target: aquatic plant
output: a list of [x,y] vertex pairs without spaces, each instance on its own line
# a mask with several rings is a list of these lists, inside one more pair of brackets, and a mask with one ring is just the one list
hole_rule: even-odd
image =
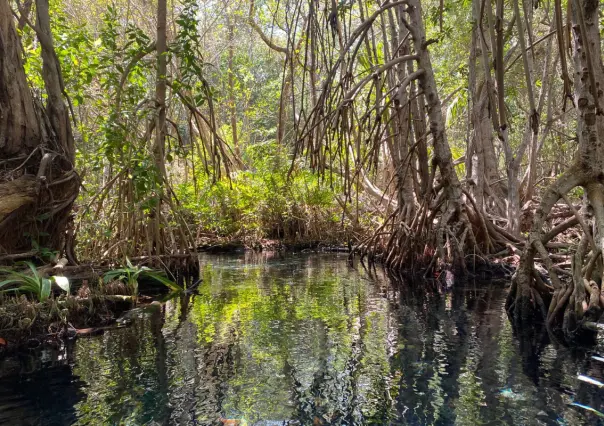
[[138,292],[138,283],[140,278],[144,277],[152,279],[162,284],[173,291],[183,291],[182,287],[173,281],[166,277],[164,273],[152,269],[144,266],[133,265],[127,257],[126,262],[126,267],[111,270],[105,273],[103,277],[103,282],[106,284],[114,280],[125,282],[125,283],[135,296]]
[[47,278],[40,274],[33,263],[29,262],[22,262],[18,264],[26,265],[31,272],[31,275],[27,273],[5,268],[0,268],[0,274],[6,275],[0,283],[0,292],[5,293],[11,292],[20,293],[26,293],[33,294],[39,302],[44,302],[49,298],[51,291],[52,283],[69,295],[70,289],[70,285],[69,281],[66,277],[58,276],[52,276]]

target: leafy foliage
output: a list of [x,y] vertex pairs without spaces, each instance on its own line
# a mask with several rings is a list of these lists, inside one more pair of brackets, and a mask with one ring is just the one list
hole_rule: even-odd
[[[182,200],[185,208],[197,223],[201,223],[205,231],[222,236],[235,235],[252,240],[264,238],[305,239],[327,239],[335,234],[329,228],[337,228],[341,219],[332,189],[309,170],[297,169],[288,180],[289,161],[274,142],[268,142],[247,147],[243,155],[249,165],[248,169],[234,173],[229,180],[224,179],[214,183],[207,179],[195,195],[195,187],[190,183],[183,183],[177,187],[178,198]],[[204,175],[200,173],[199,180],[204,180]]]
[[163,273],[144,266],[135,266],[127,258],[125,267],[111,270],[105,273],[103,277],[103,280],[105,284],[115,280],[125,282],[135,296],[138,292],[139,279],[144,278],[149,278],[162,284],[173,291],[181,291],[184,289],[173,281],[166,277],[167,276]]
[[5,293],[10,292],[32,294],[40,302],[46,301],[50,296],[51,292],[51,288],[53,284],[68,295],[70,291],[70,285],[69,281],[66,277],[58,276],[53,276],[49,278],[40,275],[34,264],[30,262],[23,262],[21,265],[27,266],[31,274],[24,272],[19,272],[11,269],[1,268],[0,273],[4,276],[0,282],[0,292]]

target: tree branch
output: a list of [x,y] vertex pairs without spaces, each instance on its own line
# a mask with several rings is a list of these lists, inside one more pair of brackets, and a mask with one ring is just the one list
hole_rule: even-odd
[[289,49],[281,46],[279,46],[272,41],[272,38],[268,37],[254,20],[253,15],[254,17],[254,0],[250,1],[250,7],[248,21],[249,25],[254,29],[268,47],[276,51],[285,54],[287,58],[291,55]]

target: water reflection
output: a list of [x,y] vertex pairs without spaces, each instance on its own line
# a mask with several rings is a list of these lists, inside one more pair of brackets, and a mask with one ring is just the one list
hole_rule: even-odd
[[0,424],[215,424],[282,425],[356,424],[465,425],[494,424],[598,424],[599,418],[585,408],[569,405],[574,402],[601,411],[604,404],[595,386],[576,380],[581,373],[602,381],[604,364],[591,358],[592,353],[604,353],[604,345],[591,352],[574,352],[549,344],[540,346],[538,351],[521,351],[503,309],[506,290],[499,285],[471,285],[443,294],[428,294],[392,284],[378,269],[370,275],[361,268],[349,268],[345,257],[310,255],[275,257],[242,255],[237,257],[214,256],[203,259],[203,281],[198,294],[170,301],[161,312],[152,313],[131,326],[88,339],[79,339],[70,347],[49,349],[26,356],[3,359],[0,368]]

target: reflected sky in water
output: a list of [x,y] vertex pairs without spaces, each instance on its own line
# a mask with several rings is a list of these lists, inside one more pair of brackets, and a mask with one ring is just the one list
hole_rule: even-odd
[[604,411],[603,391],[576,378],[581,374],[604,380],[604,364],[590,357],[604,351],[604,345],[585,351],[573,351],[547,342],[547,336],[537,335],[516,339],[503,309],[507,290],[500,284],[470,283],[449,292],[425,294],[415,286],[391,283],[379,269],[370,274],[361,267],[351,268],[343,255],[292,255],[285,257],[243,254],[236,256],[203,256],[202,283],[198,295],[169,301],[162,312],[144,316],[127,328],[114,330],[97,337],[81,339],[64,347],[33,352],[0,360],[0,423],[19,425],[111,424],[254,425],[359,425],[363,424],[440,425],[553,425],[604,424],[588,408]]

